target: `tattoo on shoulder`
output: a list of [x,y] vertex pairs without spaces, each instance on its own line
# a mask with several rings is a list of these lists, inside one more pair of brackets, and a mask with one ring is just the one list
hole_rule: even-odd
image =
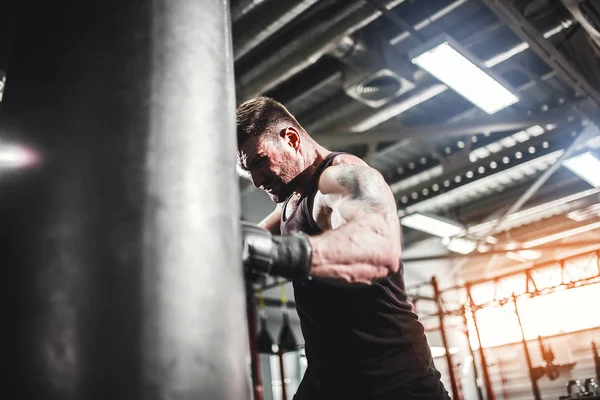
[[356,165],[351,166],[345,166],[337,178],[337,183],[347,189],[351,197],[354,199],[366,202],[370,206],[378,208],[386,206],[387,188],[384,183],[378,172],[368,167]]

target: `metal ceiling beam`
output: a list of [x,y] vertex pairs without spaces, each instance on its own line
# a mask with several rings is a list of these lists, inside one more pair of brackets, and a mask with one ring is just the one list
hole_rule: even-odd
[[[379,109],[374,111],[359,112],[354,114],[351,112],[345,115],[351,115],[351,118],[334,118],[328,115],[327,118],[323,119],[312,124],[313,127],[312,132],[316,128],[320,131],[324,131],[329,128],[331,130],[332,126],[336,126],[340,130],[363,131],[367,129],[358,128],[366,122],[373,119],[373,125],[377,125],[392,118],[400,113],[404,111],[402,107],[398,107],[397,103],[403,100],[394,101]],[[516,46],[483,62],[489,68],[495,67],[497,73],[501,73],[500,69],[506,68],[511,64],[515,64],[514,60],[508,63],[505,63],[517,54],[526,50],[529,46],[522,47]],[[520,86],[517,91],[522,92],[537,84],[542,84],[546,87],[545,81],[555,76],[556,73],[553,71]],[[555,35],[559,31],[555,28],[545,33],[543,37],[550,37]],[[424,92],[420,90],[408,97],[420,97],[419,93]],[[437,92],[438,95],[445,90]],[[424,90],[426,91],[432,88],[430,87]],[[408,32],[403,33],[410,36]],[[528,75],[533,75],[530,71]],[[354,102],[349,102],[350,106]]]
[[[401,205],[406,212],[421,212],[422,203],[430,201],[439,196],[449,196],[454,190],[466,185],[471,185],[478,181],[514,168],[550,157],[550,154],[563,150],[571,143],[573,137],[568,133],[577,128],[578,122],[573,122],[549,132],[541,136],[535,137],[511,147],[504,149],[485,158],[472,162],[466,154],[444,170],[443,175],[431,178],[416,185],[394,193],[397,200],[407,196],[410,201]],[[411,197],[416,193],[421,193],[424,189],[428,189],[430,193],[426,196],[418,196],[418,200]],[[528,152],[529,147],[533,147],[538,150],[532,155]],[[473,172],[473,178],[465,177],[468,170]],[[440,190],[436,191],[432,190],[434,184],[439,184]],[[505,164],[502,160],[507,156],[512,162]],[[492,162],[496,163],[496,169],[489,167]],[[548,146],[544,149],[542,146],[543,142],[548,142]],[[515,156],[518,152],[522,153],[520,160]],[[457,176],[461,177],[460,182],[454,182]],[[442,183],[448,181],[449,185],[444,185],[442,191]],[[483,173],[478,172],[483,167]],[[415,207],[420,204],[420,207]]]
[[577,136],[573,141],[557,160],[541,175],[533,183],[520,197],[517,201],[512,204],[497,220],[497,221],[492,228],[480,235],[480,245],[489,236],[493,235],[501,229],[508,216],[519,211],[524,204],[531,199],[531,198],[562,165],[562,162],[571,156],[578,148],[582,146],[585,140],[590,138],[597,133],[597,128],[593,125],[588,125],[579,132]]
[[[475,106],[463,112],[462,112],[447,120],[444,124],[445,128],[449,124],[462,121],[473,116],[478,115],[483,111]],[[408,142],[402,140],[384,149],[376,154],[375,159],[379,156],[387,152],[392,152],[399,148],[406,146]],[[530,89],[538,83],[532,80],[518,87],[516,90],[520,93]],[[552,71],[540,77],[540,81],[544,82],[556,76],[556,72]]]
[[590,246],[595,246],[599,244],[598,240],[581,240],[579,241],[542,245],[526,249],[518,248],[510,250],[502,249],[503,248],[493,249],[482,253],[474,252],[466,255],[455,253],[443,254],[430,256],[403,258],[402,263],[420,262],[442,260],[471,258],[480,257],[484,257],[488,258],[493,255],[500,255],[512,252],[517,252],[521,250],[558,250],[565,249],[582,248]]
[[[360,144],[367,144],[375,142],[391,142],[405,139],[428,140],[458,136],[478,134],[485,132],[493,133],[524,129],[536,125],[544,125],[564,122],[579,115],[573,105],[566,105],[547,112],[530,116],[507,117],[503,116],[480,118],[465,122],[458,122],[443,124],[434,124],[400,128],[396,131],[375,131],[360,133],[340,133],[315,136],[315,140],[324,145],[333,147]],[[585,103],[581,102],[575,104],[584,107]]]
[[266,7],[261,7],[260,13],[261,21],[251,18],[240,21],[238,25],[234,26],[233,35],[233,43],[234,57],[236,61],[248,53],[274,34],[317,2],[318,0],[280,0],[272,2]]
[[[304,32],[276,52],[270,55],[249,70],[241,74],[237,80],[237,93],[238,101],[242,101],[271,89],[316,62],[339,38],[357,31],[379,17],[382,13],[361,1],[346,2],[336,10],[336,14],[327,20],[311,26]],[[406,0],[387,0],[385,4],[389,7],[394,7]]]
[[[489,222],[484,218],[489,218],[489,209],[497,209],[498,215],[518,198],[523,191],[524,184],[511,187],[491,197],[480,199],[473,203],[466,205],[457,207],[456,212],[462,221],[480,221],[478,225]],[[577,193],[585,191],[588,186],[578,177],[573,174],[569,173],[566,177],[563,175],[553,177],[552,182],[544,186],[535,196],[535,203],[539,205],[557,200],[556,194],[573,193]],[[504,228],[507,228],[506,222]],[[479,231],[484,229],[477,229]]]
[[541,33],[514,7],[512,3],[504,0],[482,0],[483,3],[493,12],[518,36],[529,45],[532,50],[555,71],[560,78],[577,92],[584,94],[591,98],[600,107],[600,95],[580,72],[556,49],[552,43],[545,39]]

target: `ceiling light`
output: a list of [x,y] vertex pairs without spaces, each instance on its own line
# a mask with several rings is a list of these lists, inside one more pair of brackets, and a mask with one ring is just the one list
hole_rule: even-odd
[[507,257],[520,262],[527,262],[535,260],[540,258],[542,254],[538,251],[530,250],[520,250],[522,251],[514,252],[508,252],[506,255]]
[[516,140],[522,143],[530,139],[530,134],[525,131],[520,131],[512,135]]
[[586,209],[581,209],[573,211],[567,214],[567,218],[579,222],[597,217],[600,217],[600,203],[591,206],[584,208]]
[[501,145],[505,147],[505,148],[509,148],[517,144],[517,141],[511,136],[507,136],[509,137],[504,138],[499,141]]
[[416,213],[403,217],[401,220],[401,224],[407,227],[427,233],[435,236],[444,237],[451,237],[459,234],[463,231],[463,227],[450,221],[444,220],[440,218],[418,213]]
[[563,239],[569,237],[594,230],[600,228],[600,222],[597,222],[582,226],[565,231],[554,234],[530,241],[523,244],[523,248],[529,248],[545,244]]
[[544,133],[546,131],[540,125],[536,125],[527,129],[526,132],[533,136],[538,136]]
[[583,179],[595,187],[600,187],[600,160],[595,157],[591,152],[586,152],[563,161],[563,165]]
[[441,35],[418,49],[409,56],[414,64],[419,66],[440,80],[477,106],[489,114],[493,114],[519,101],[518,97],[508,89],[506,84],[500,83],[500,79],[492,77],[488,71],[484,71],[479,65],[479,61],[472,61],[476,59],[447,35]]
[[503,148],[501,144],[497,142],[494,142],[486,146],[486,147],[490,152],[495,153],[499,152]]
[[492,236],[488,236],[486,239],[486,242],[492,244],[496,244],[500,241],[498,239]]
[[472,253],[477,247],[477,242],[468,239],[462,238],[445,238],[442,242],[450,252],[451,251],[457,253],[466,255]]
[[490,151],[485,147],[482,147],[475,150],[470,154],[472,154],[472,158],[470,155],[470,160],[474,159],[475,160],[482,159],[487,157],[490,155]]
[[[431,353],[433,358],[438,358],[446,355],[446,350],[444,347],[432,346],[429,348],[431,349]],[[458,353],[458,348],[454,347],[450,347],[448,352],[452,355],[454,355]]]
[[473,363],[473,357],[469,356],[468,355],[465,359],[462,369],[463,376],[464,375],[468,375],[470,370],[470,368]]

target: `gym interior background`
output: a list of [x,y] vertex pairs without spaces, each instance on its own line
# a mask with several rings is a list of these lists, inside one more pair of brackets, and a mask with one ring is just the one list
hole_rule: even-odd
[[[600,2],[593,0],[274,0],[112,2],[53,1],[0,1],[0,200],[5,318],[10,327],[2,330],[9,370],[5,385],[21,392],[20,398],[169,398],[165,393],[180,393],[180,398],[249,399],[247,349],[258,350],[264,399],[291,399],[304,372],[303,342],[290,284],[271,279],[253,287],[247,310],[236,242],[238,217],[257,223],[274,207],[234,166],[233,112],[236,103],[262,93],[284,103],[309,133],[329,149],[351,152],[381,171],[394,193],[403,230],[403,260],[409,293],[424,324],[446,386],[455,399],[557,399],[562,396],[600,398],[589,378],[600,376],[600,357],[592,342],[600,342]],[[248,346],[246,316],[258,337]],[[278,347],[283,331],[286,346]]]

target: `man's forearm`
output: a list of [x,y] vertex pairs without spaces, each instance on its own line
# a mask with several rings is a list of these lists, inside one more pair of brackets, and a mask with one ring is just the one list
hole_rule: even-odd
[[273,212],[266,217],[260,222],[259,221],[258,226],[274,234],[280,234],[281,207],[279,205]]
[[400,245],[390,238],[389,227],[381,215],[371,214],[352,221],[335,230],[328,231],[320,235],[309,237],[309,241],[312,247],[312,267],[309,274],[316,278],[333,279],[348,283],[369,283],[376,279],[387,276],[391,272],[395,272],[399,269],[400,255]]

